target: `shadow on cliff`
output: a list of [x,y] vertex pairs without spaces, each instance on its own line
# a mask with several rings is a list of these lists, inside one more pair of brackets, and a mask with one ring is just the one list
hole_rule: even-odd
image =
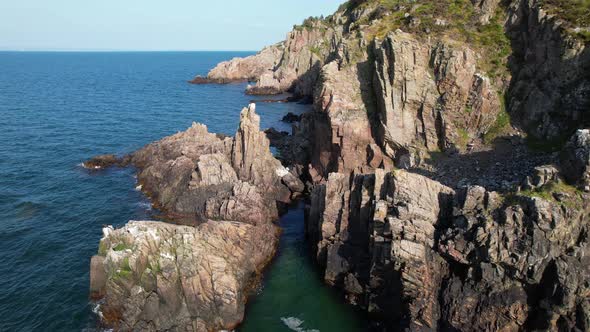
[[539,19],[536,9],[528,7],[528,1],[522,1],[516,11],[517,19],[514,23],[507,23],[506,34],[510,39],[512,51],[508,63],[511,79],[505,98],[507,111],[511,117],[511,124],[529,133],[533,139],[532,144],[560,147],[577,129],[590,127],[590,52],[587,47],[582,47],[581,51],[575,43],[575,37],[564,38],[565,33],[556,18]]
[[508,191],[521,184],[527,176],[533,173],[534,168],[546,164],[550,157],[548,152],[530,149],[522,139],[505,136],[494,139],[491,148],[487,150],[461,154],[459,158],[440,152],[431,153],[424,162],[430,167],[412,168],[408,171],[420,174],[432,179],[436,180],[449,187],[456,188],[467,185],[479,185],[495,191]]

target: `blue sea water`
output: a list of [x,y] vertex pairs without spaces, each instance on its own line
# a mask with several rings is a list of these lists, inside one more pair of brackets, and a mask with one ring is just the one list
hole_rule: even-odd
[[[243,94],[245,84],[215,85],[190,85],[185,82],[196,74],[204,74],[218,62],[249,53],[232,52],[92,53],[34,53],[0,52],[0,331],[78,331],[96,328],[97,322],[88,299],[89,259],[96,253],[103,225],[119,226],[130,220],[150,219],[150,203],[136,190],[133,170],[114,169],[99,173],[89,173],[78,165],[91,156],[107,153],[125,154],[146,144],[189,127],[193,121],[205,123],[214,132],[233,134],[238,124],[240,110],[252,99]],[[363,322],[350,307],[341,304],[337,296],[322,284],[305,249],[302,211],[299,207],[282,218],[281,225],[285,228],[279,255],[266,274],[264,286],[248,307],[243,331],[356,331],[361,329]],[[287,112],[302,113],[306,105],[259,103],[257,109],[262,118],[262,126],[288,130],[279,120]]]

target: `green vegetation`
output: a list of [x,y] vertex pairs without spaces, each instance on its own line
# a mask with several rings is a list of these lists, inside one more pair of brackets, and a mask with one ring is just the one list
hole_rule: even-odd
[[[390,13],[367,28],[367,34],[370,39],[376,38],[383,39],[389,32],[399,29],[423,37],[435,35],[468,44],[484,56],[479,60],[479,67],[491,77],[500,77],[508,73],[507,60],[512,51],[510,41],[504,31],[503,23],[506,18],[505,9],[500,7],[488,24],[480,24],[479,15],[475,10],[470,0],[374,0],[371,4],[377,3]],[[369,17],[365,17],[354,24],[358,27],[369,24]],[[369,2],[361,5],[368,6]]]
[[566,22],[566,29],[571,33],[586,43],[590,43],[590,31],[587,30],[575,31],[576,28],[588,28],[590,25],[590,0],[542,0],[541,3],[544,9],[549,13],[557,16]]
[[98,255],[101,256],[106,256],[107,252],[108,252],[108,248],[106,244],[102,240],[99,244]]
[[311,46],[313,47],[309,47],[310,52],[318,56],[318,57],[322,57],[321,51],[321,47],[319,46]]
[[156,262],[149,261],[148,264],[149,268],[155,273],[157,273],[161,272],[161,268],[160,264],[158,260],[154,261]]
[[[560,203],[569,208],[580,208],[583,203],[582,192],[575,187],[560,181],[556,182],[552,182],[542,187],[532,190],[521,191],[518,195],[534,198],[539,198],[556,203]],[[564,198],[558,201],[556,198],[556,194],[563,194]]]
[[483,138],[486,144],[491,144],[496,138],[501,136],[505,134],[510,130],[511,124],[511,119],[509,114],[506,109],[506,105],[505,96],[499,96],[500,101],[501,105],[501,110],[497,116],[495,121],[491,128],[487,131]]
[[323,16],[315,17],[311,16],[306,19],[305,19],[301,25],[295,25],[294,24],[293,29],[298,31],[309,30],[313,29],[316,26],[324,23],[325,19]]
[[556,15],[570,24],[574,26],[582,27],[590,25],[590,0],[542,0],[541,3],[544,8],[548,13]]
[[124,251],[128,249],[132,249],[129,246],[124,243],[120,243],[116,245],[113,249],[115,251]]
[[114,279],[120,279],[118,278],[129,279],[132,275],[133,273],[130,265],[129,258],[125,257],[121,265],[119,271],[118,269],[115,275],[114,274]]
[[459,128],[457,131],[458,135],[459,135],[458,139],[457,144],[460,148],[464,148],[469,144],[470,136],[466,129],[462,128]]

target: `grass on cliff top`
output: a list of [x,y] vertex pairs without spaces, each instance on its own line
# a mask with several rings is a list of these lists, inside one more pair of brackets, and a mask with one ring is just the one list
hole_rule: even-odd
[[[575,187],[567,184],[561,181],[553,182],[539,188],[531,190],[525,190],[518,193],[518,195],[533,198],[540,198],[552,202],[566,206],[566,207],[575,209],[582,208],[584,202],[582,196],[583,195],[581,191]],[[559,200],[556,197],[557,194],[564,194],[563,198]]]
[[557,15],[560,18],[564,20],[573,26],[578,27],[586,27],[590,25],[590,0],[542,0],[541,3],[543,7],[548,13]]
[[[590,30],[586,30],[590,27],[590,0],[542,0],[541,3],[542,7],[550,14],[555,15],[566,22],[566,29],[571,33],[586,43],[590,43]],[[575,31],[576,28],[583,28],[579,31]]]
[[483,25],[479,21],[479,16],[470,0],[377,0],[365,3],[359,6],[368,6],[376,3],[389,13],[373,23],[366,17],[357,22],[356,26],[368,25],[367,34],[370,39],[376,38],[383,39],[388,33],[397,29],[424,37],[436,36],[464,43],[479,51],[482,56],[478,63],[481,70],[491,77],[501,77],[508,73],[507,60],[512,51],[510,41],[504,30],[503,24],[506,18],[505,8],[499,7],[495,15],[488,24]]

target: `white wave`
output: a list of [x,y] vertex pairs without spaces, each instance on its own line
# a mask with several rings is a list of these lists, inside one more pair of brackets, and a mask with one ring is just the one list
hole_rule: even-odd
[[147,210],[151,210],[152,208],[152,207],[151,203],[147,202],[139,202],[137,205],[142,208]]
[[142,189],[142,185],[141,184],[137,186],[134,188],[138,191],[141,191]]
[[302,327],[304,321],[298,318],[294,317],[281,317],[282,322],[290,329],[297,332],[320,332],[319,330],[315,329],[307,330]]

